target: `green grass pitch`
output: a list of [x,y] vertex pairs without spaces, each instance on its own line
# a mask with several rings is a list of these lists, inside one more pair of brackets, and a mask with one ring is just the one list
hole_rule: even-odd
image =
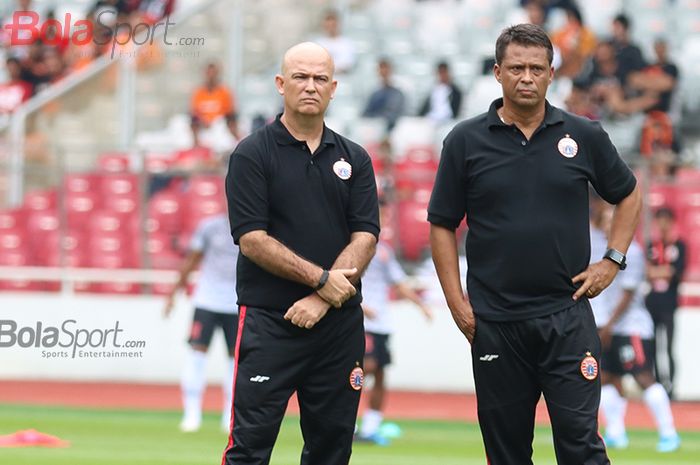
[[[0,449],[0,465],[33,465],[47,463],[57,465],[220,465],[221,453],[227,441],[226,435],[218,430],[218,416],[207,414],[202,430],[196,433],[184,434],[178,431],[179,412],[159,412],[128,410],[102,410],[6,405],[0,404],[0,434],[7,434],[17,430],[33,428],[71,442],[71,447],[63,449]],[[355,445],[351,465],[485,465],[478,425],[461,422],[431,421],[399,421],[404,434],[386,447]],[[681,450],[671,454],[659,454],[655,452],[656,433],[650,431],[630,431],[631,448],[624,451],[610,451],[613,465],[700,464],[700,432],[681,432],[683,443]],[[272,459],[272,465],[298,465],[301,443],[297,418],[287,418],[284,423]],[[536,432],[534,462],[538,465],[555,465],[549,428],[538,428]]]

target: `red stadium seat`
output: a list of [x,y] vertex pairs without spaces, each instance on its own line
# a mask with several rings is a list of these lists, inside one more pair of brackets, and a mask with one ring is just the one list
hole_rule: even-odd
[[[99,253],[92,253],[89,259],[89,263],[90,267],[106,269],[112,269],[131,268],[129,253],[124,253],[123,248],[113,252],[104,251]],[[141,287],[138,283],[120,282],[97,282],[87,285],[85,291],[97,293],[118,294],[139,294],[141,291]],[[106,248],[111,249],[115,248],[113,244]]]
[[195,175],[190,178],[187,190],[187,195],[190,195],[198,197],[208,197],[225,196],[224,189],[224,179],[222,176],[214,175]]
[[21,209],[10,210],[0,211],[0,230],[13,229],[24,229],[26,226],[26,212]]
[[181,232],[183,225],[184,208],[181,194],[171,189],[167,189],[156,193],[149,202],[148,209],[147,230],[150,232],[162,232],[175,234]]
[[89,217],[88,230],[92,233],[113,233],[125,230],[126,225],[124,223],[123,216],[113,211],[107,210],[97,210]]
[[417,164],[429,164],[437,169],[437,163],[439,158],[435,151],[434,146],[411,146],[407,148],[405,155],[405,159]]
[[140,192],[139,185],[139,180],[137,175],[129,173],[124,173],[120,174],[111,174],[102,176],[100,182],[100,190],[102,195],[106,197],[111,196],[137,198]]
[[57,195],[55,190],[42,190],[38,191],[31,191],[26,193],[24,199],[24,205],[27,210],[32,211],[38,211],[55,209],[57,205]]
[[108,152],[100,155],[98,159],[98,167],[101,171],[110,172],[124,172],[129,170],[130,160],[128,154],[120,152]]
[[648,190],[646,202],[652,210],[662,207],[667,207],[674,208],[676,204],[676,192],[677,188],[673,185],[669,184],[653,184]]
[[68,194],[92,192],[98,191],[100,179],[97,175],[90,173],[77,173],[73,174],[67,174],[64,178],[63,187],[64,185],[64,192]]
[[[19,267],[27,266],[31,265],[31,254],[27,248],[23,247],[18,247],[4,248],[0,242],[0,266]],[[0,280],[0,290],[7,291],[39,291],[44,289],[43,283],[21,279],[15,279],[13,280]]]
[[696,208],[700,208],[700,185],[695,186],[691,186],[681,187],[676,188],[676,195],[675,202],[679,210],[683,210]]
[[194,231],[200,222],[205,219],[222,213],[226,211],[226,199],[222,196],[211,197],[188,197],[187,214],[185,228],[187,232]]
[[95,210],[99,208],[99,198],[97,192],[85,192],[83,193],[74,193],[66,195],[65,200],[66,219],[68,228],[81,230],[86,228],[90,217]]
[[398,211],[398,223],[399,241],[404,258],[411,260],[416,260],[420,258],[424,250],[428,247],[429,243],[430,226],[426,219],[427,217],[427,204],[422,202],[409,201],[399,202]]

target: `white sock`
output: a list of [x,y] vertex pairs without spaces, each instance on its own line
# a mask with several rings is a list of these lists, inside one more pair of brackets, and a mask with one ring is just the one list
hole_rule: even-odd
[[676,434],[676,430],[674,426],[674,420],[670,405],[670,401],[667,393],[661,384],[655,383],[644,391],[643,395],[645,403],[655,418],[660,437],[672,436]]
[[383,416],[381,411],[371,409],[367,409],[362,417],[362,421],[360,431],[360,436],[367,437],[377,433],[382,422]]
[[233,382],[234,362],[233,357],[228,359],[226,366],[226,368],[222,382],[222,397],[223,401],[222,408],[222,425],[230,425],[230,422],[232,410]]
[[183,398],[184,413],[185,419],[197,420],[201,420],[202,412],[202,402],[204,390],[206,382],[206,353],[198,351],[191,350],[188,357],[182,379],[181,386]]
[[613,385],[608,384],[601,387],[601,401],[600,406],[603,412],[606,426],[606,436],[617,439],[626,434],[624,419],[627,406],[627,400],[620,395],[618,391]]

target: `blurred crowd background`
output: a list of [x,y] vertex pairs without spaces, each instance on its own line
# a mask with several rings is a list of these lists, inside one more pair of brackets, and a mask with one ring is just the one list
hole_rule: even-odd
[[[690,253],[684,281],[700,281],[700,169],[700,0],[380,0],[310,1],[167,0],[9,0],[0,7],[0,57],[0,252],[0,266],[175,270],[179,267],[190,235],[200,220],[225,210],[222,175],[236,142],[281,112],[281,100],[273,86],[281,52],[297,40],[317,40],[334,55],[338,88],[326,124],[362,144],[372,157],[381,193],[393,206],[382,234],[394,245],[408,270],[416,270],[429,257],[426,209],[439,159],[442,139],[457,121],[483,113],[501,91],[492,74],[494,42],[503,26],[521,22],[539,23],[550,33],[555,47],[556,78],[549,92],[550,103],[602,123],[625,160],[634,168],[645,191],[645,216],[637,238],[646,243],[656,234],[649,219],[657,208],[668,207],[675,213],[677,233],[687,241]],[[101,282],[61,282],[62,276],[1,280],[3,290],[56,291],[66,286],[78,292],[126,293],[169,292],[169,284],[145,285],[118,279]],[[21,10],[37,13],[39,34],[28,43],[13,42],[11,25]],[[93,39],[79,45],[64,29],[69,14],[72,24],[84,19],[95,24]],[[694,299],[693,292],[685,292],[686,304]]]

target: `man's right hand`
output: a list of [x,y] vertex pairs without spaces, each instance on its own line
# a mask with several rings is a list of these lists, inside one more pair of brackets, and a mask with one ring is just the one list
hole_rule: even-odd
[[348,279],[357,273],[357,267],[350,269],[338,269],[330,270],[328,279],[325,285],[317,292],[320,297],[331,305],[336,308],[340,308],[344,302],[356,294],[357,290]]
[[471,304],[465,299],[453,308],[450,309],[454,320],[460,330],[465,336],[470,344],[473,344],[476,328],[476,322]]

